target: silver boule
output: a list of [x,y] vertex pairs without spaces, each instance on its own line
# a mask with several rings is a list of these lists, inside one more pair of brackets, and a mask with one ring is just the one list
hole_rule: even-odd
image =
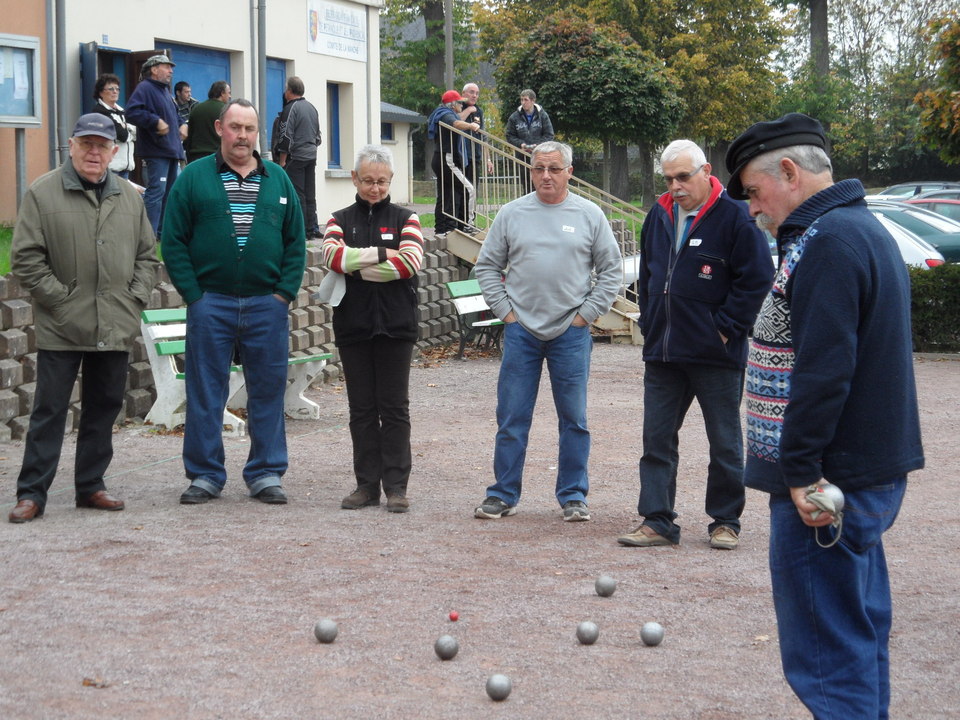
[[512,682],[509,677],[503,674],[495,674],[488,677],[486,684],[486,691],[489,697],[495,701],[501,701],[506,699],[509,695],[512,689]]
[[449,660],[453,658],[457,655],[459,648],[458,641],[452,635],[446,634],[441,636],[435,641],[434,648],[435,652],[441,660]]
[[595,590],[598,595],[602,597],[608,597],[613,595],[617,586],[617,581],[609,575],[600,575],[595,582]]
[[314,629],[314,633],[318,641],[324,643],[333,643],[338,634],[338,627],[335,621],[325,618],[316,623]]
[[642,626],[641,633],[641,638],[645,645],[650,646],[656,646],[660,644],[664,637],[664,629],[658,622],[647,622]]
[[591,645],[595,643],[599,636],[599,629],[596,624],[590,621],[583,621],[577,626],[576,635],[580,643],[586,645]]

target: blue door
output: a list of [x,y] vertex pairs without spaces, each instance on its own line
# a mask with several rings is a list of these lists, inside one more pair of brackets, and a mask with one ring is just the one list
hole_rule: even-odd
[[263,119],[268,135],[267,140],[271,148],[273,145],[272,129],[275,120],[282,109],[284,102],[283,94],[286,82],[286,61],[274,58],[267,58],[266,63],[267,82],[266,87],[266,110],[267,116]]
[[190,84],[193,97],[201,102],[208,99],[208,91],[213,83],[221,80],[231,83],[230,68],[230,56],[228,52],[202,48],[194,46],[165,43],[164,47],[172,52],[172,59],[175,65],[171,88],[178,82],[185,81]]

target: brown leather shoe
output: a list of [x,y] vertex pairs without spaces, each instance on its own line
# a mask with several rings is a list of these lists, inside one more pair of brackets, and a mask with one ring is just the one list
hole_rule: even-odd
[[88,497],[83,499],[77,499],[76,506],[82,508],[90,508],[102,510],[115,511],[123,510],[125,506],[123,501],[110,496],[104,489],[96,492]]
[[24,523],[33,520],[38,517],[42,517],[43,511],[35,501],[28,499],[19,500],[17,504],[8,516],[9,522],[14,523]]

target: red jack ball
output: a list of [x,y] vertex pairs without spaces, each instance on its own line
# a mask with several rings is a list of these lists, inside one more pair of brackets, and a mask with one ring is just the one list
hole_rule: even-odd
[[449,617],[451,621],[457,621],[459,618],[459,614],[458,612],[454,610],[449,613]]

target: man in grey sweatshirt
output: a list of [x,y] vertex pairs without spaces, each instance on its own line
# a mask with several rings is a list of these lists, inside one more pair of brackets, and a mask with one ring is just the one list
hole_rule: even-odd
[[495,482],[487,490],[487,497],[475,511],[476,518],[494,519],[515,514],[521,491],[524,459],[544,359],[547,363],[559,424],[559,450],[556,495],[566,521],[590,520],[587,503],[590,438],[586,418],[587,384],[592,346],[590,324],[610,309],[622,281],[621,254],[606,217],[597,205],[567,190],[572,171],[572,151],[566,144],[550,141],[538,145],[532,155],[532,177],[536,191],[504,205],[491,225],[476,264],[476,275],[489,307],[505,323],[502,361],[498,384],[497,431],[494,458]]

